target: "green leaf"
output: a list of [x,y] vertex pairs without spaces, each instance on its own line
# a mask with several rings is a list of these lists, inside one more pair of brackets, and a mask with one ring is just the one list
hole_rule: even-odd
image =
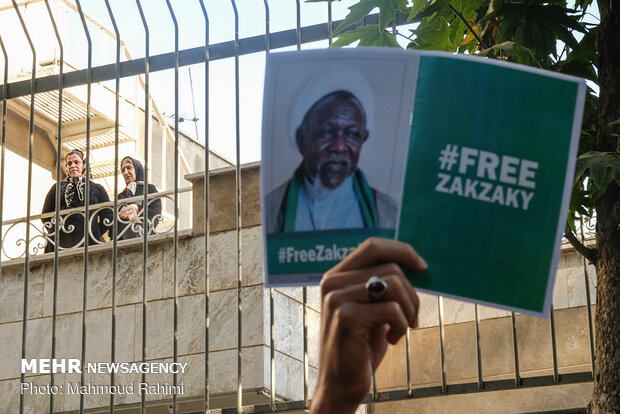
[[583,182],[587,176],[593,188],[591,197],[594,201],[604,193],[613,179],[620,186],[620,153],[616,152],[606,152],[590,151],[578,157],[575,170],[575,183]]
[[588,192],[583,190],[582,185],[577,185],[573,187],[573,188],[569,205],[570,216],[577,217],[577,213],[586,216],[591,216],[593,204]]
[[571,60],[573,61],[561,62],[557,66],[557,70],[562,73],[570,75],[584,78],[592,81],[598,84],[598,77],[593,67],[592,63],[576,60]]
[[379,30],[378,25],[368,25],[366,26],[359,27],[355,30],[341,33],[336,41],[332,43],[332,47],[340,47],[349,45],[359,40],[360,41],[359,46],[372,46],[395,47],[400,47],[393,34],[386,30]]
[[[465,38],[464,35],[465,33],[469,34],[470,33],[465,24],[458,18],[448,24],[450,24],[450,35],[451,43],[458,46],[462,43]],[[471,43],[478,44],[474,37]]]
[[554,70],[571,75],[585,78],[593,82],[598,84],[598,75],[595,68],[598,66],[598,58],[596,54],[596,49],[595,42],[597,30],[594,28],[584,35],[579,43],[575,46],[571,47],[568,55],[565,60],[556,63]]
[[608,127],[610,127],[614,125],[620,125],[620,118],[607,124]]
[[485,56],[491,52],[500,51],[504,52],[505,55],[513,56],[513,61],[520,63],[524,63],[532,65],[540,66],[535,55],[533,51],[515,42],[510,41],[506,41],[501,43],[493,45],[487,49],[480,52],[480,56]]
[[598,65],[598,56],[596,52],[596,40],[598,28],[596,27],[589,30],[582,38],[578,45],[572,49],[566,60],[584,60],[596,65]]
[[341,24],[334,30],[333,34],[336,35],[337,34],[346,28],[361,21],[364,17],[368,16],[373,9],[380,6],[377,4],[382,0],[360,0],[359,3],[349,7],[349,12]]
[[497,42],[514,41],[534,52],[539,63],[548,62],[550,56],[557,56],[556,42],[559,38],[571,47],[577,47],[577,42],[572,33],[574,31],[587,32],[583,24],[579,22],[581,15],[576,15],[574,11],[565,7],[565,3],[559,1],[541,2],[532,1],[520,2],[495,2],[496,9],[484,18],[491,19],[495,18],[502,19],[497,36]]
[[404,13],[408,13],[409,11],[406,0],[383,0],[381,6],[379,6],[380,10],[379,23],[381,30],[385,29],[389,24],[395,17],[398,10]]
[[414,5],[413,5],[409,14],[408,21],[416,20],[417,21],[425,17],[432,17],[436,13],[441,14],[447,10],[445,9],[449,9],[450,0],[428,0],[425,2],[420,0],[421,8],[414,0]]
[[410,9],[410,12],[408,17],[408,21],[411,21],[415,19],[417,15],[423,8],[427,6],[427,1],[425,0],[413,0],[413,3]]
[[573,233],[577,233],[576,232],[575,220],[570,218],[575,218],[575,215],[573,211],[572,211],[569,206],[569,214],[568,219],[567,221],[570,229]]
[[409,13],[406,0],[360,0],[359,3],[349,7],[349,12],[341,24],[334,30],[334,36],[346,28],[361,21],[364,17],[368,16],[373,9],[379,8],[379,31],[385,29],[390,22],[394,19],[397,9],[405,13]]
[[593,0],[577,0],[576,3],[580,8],[585,10],[588,7],[592,4]]
[[[458,45],[453,43],[451,37],[451,31],[447,21],[444,17],[440,16],[432,18],[424,18],[416,30],[410,30],[417,36],[408,48],[427,50],[431,50],[454,51]],[[458,41],[460,44],[460,39]]]

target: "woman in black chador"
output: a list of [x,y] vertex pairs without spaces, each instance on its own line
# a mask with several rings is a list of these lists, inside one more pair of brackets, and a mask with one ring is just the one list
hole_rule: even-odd
[[[60,183],[60,210],[84,206],[86,184],[84,155],[81,150],[74,149],[65,156],[67,179]],[[82,245],[84,240],[84,217],[83,211],[61,216],[61,227],[59,231],[59,247],[64,248],[76,247]],[[112,210],[108,207],[98,211],[90,210],[89,217],[91,224],[91,233],[89,237],[89,245],[103,241],[103,236],[112,227]],[[90,205],[109,201],[109,197],[103,187],[99,184],[95,183],[89,178],[89,189],[90,193],[89,200]],[[45,248],[45,252],[54,252],[55,227],[53,223],[53,216],[42,220],[48,232],[48,242]],[[56,199],[56,184],[54,184],[47,194],[42,211],[44,213],[55,211]]]
[[[145,175],[143,165],[137,160],[129,156],[121,159],[121,172],[127,186],[122,192],[118,194],[118,200],[144,195],[144,179]],[[122,207],[119,212],[119,222],[118,229],[119,239],[124,240],[139,237],[140,235],[139,231],[143,226],[143,199],[134,201]],[[151,234],[156,234],[154,230],[161,219],[162,206],[161,199],[149,199],[149,203],[147,209],[148,227]],[[148,184],[148,193],[158,193],[157,188],[152,184]]]

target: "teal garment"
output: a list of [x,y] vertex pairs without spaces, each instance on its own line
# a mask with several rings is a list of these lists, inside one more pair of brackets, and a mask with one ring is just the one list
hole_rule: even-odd
[[[295,232],[296,215],[300,193],[302,189],[304,177],[301,165],[296,170],[286,190],[277,218],[276,232]],[[352,177],[353,190],[359,206],[364,228],[378,228],[378,216],[374,192],[373,192],[360,169],[356,169]]]

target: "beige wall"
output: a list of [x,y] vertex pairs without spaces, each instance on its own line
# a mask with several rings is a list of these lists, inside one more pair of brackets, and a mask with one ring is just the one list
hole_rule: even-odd
[[[223,404],[233,404],[237,381],[237,302],[236,261],[230,257],[236,246],[234,231],[211,236],[210,265],[210,380],[212,394],[219,397]],[[270,388],[269,369],[269,291],[263,288],[261,227],[253,227],[242,230],[242,264],[243,286],[241,290],[243,338],[243,387],[256,402],[267,402],[266,389]],[[204,237],[184,237],[179,242],[178,276],[179,296],[178,318],[179,322],[178,351],[179,361],[189,363],[188,373],[179,377],[179,383],[185,383],[185,393],[179,400],[188,401],[201,397],[204,380],[204,322],[205,308],[204,285]],[[146,358],[150,361],[171,361],[173,353],[173,262],[172,241],[169,237],[149,247],[147,290]],[[120,243],[116,288],[116,362],[141,362],[142,333],[142,250],[138,242]],[[2,268],[0,299],[0,388],[8,399],[5,406],[11,412],[18,410],[24,275],[23,263],[16,261]],[[282,289],[274,293],[276,312],[276,389],[278,394],[289,399],[303,399],[302,309],[300,289]],[[89,255],[86,360],[93,362],[110,361],[112,281],[111,251],[109,246],[95,247]],[[57,358],[80,358],[81,352],[83,272],[81,254],[66,252],[60,258],[57,303]],[[30,266],[26,358],[50,358],[53,291],[53,254],[35,257]],[[309,317],[311,334],[310,373],[311,385],[316,377],[319,317],[317,289],[311,290]],[[26,395],[26,412],[41,412],[48,409],[49,395]],[[79,409],[79,396],[66,394],[55,397],[56,411]],[[86,408],[107,406],[109,400],[107,396],[86,396]],[[79,374],[58,374],[55,379],[56,385],[79,380]],[[117,384],[139,381],[139,375],[117,374]],[[119,396],[117,404],[139,403],[139,395]],[[49,374],[26,377],[27,382],[50,383]],[[85,380],[97,384],[109,384],[109,378],[87,375]],[[172,375],[149,376],[146,381],[172,382]],[[164,396],[149,396],[148,400],[162,400]]]

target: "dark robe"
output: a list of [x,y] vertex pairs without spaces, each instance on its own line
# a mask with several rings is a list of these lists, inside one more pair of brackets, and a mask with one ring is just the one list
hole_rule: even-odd
[[[134,195],[129,188],[124,189],[117,197],[120,205],[120,200],[133,197],[144,195],[144,169],[141,163],[137,160],[130,157],[125,157],[131,159],[134,167],[136,178],[136,187]],[[160,198],[154,199],[149,198],[149,202],[147,210],[147,214],[148,222],[151,223],[150,227],[150,234],[155,234],[154,230],[161,219],[162,203]],[[118,225],[119,240],[124,240],[139,237],[139,233],[132,230],[132,225],[125,220],[119,220]],[[148,194],[159,192],[153,184],[148,184]],[[143,209],[143,199],[138,201],[134,201],[130,203],[138,206],[139,211]],[[138,228],[143,226],[143,218],[139,215],[137,224]],[[125,232],[122,232],[128,227]]]
[[[59,247],[66,248],[75,247],[83,245],[84,231],[84,220],[83,213],[75,212],[67,216],[63,215],[65,219],[63,227],[59,229]],[[97,244],[97,241],[103,241],[103,236],[111,227],[113,217],[111,207],[105,207],[96,213],[94,209],[89,211],[89,220],[91,220],[91,236],[89,236],[89,245]],[[84,206],[84,199],[78,195],[77,183],[73,183],[68,194],[67,189],[71,183],[68,181],[61,182],[60,197],[61,195],[60,206],[61,212],[66,209]],[[109,201],[109,197],[102,185],[90,181],[90,194],[89,201],[90,205]],[[48,193],[45,199],[42,213],[46,213],[55,211],[56,196],[56,184],[54,184]],[[55,226],[52,224],[51,227],[47,227],[49,240],[45,248],[45,252],[53,252],[54,248]],[[52,223],[52,219],[52,217],[41,220],[45,223]],[[82,177],[81,185],[84,192],[86,184],[85,184]],[[72,225],[74,230],[69,231]]]

